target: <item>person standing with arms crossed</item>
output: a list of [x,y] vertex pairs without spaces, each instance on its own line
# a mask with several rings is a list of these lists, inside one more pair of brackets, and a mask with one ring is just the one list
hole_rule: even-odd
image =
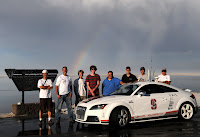
[[48,124],[52,125],[54,124],[51,120],[51,114],[52,104],[51,89],[53,88],[51,79],[47,79],[48,72],[47,70],[43,70],[42,72],[43,78],[38,80],[38,88],[40,88],[39,96],[40,100],[39,109],[39,122],[40,120],[39,125],[41,128],[42,124],[42,116],[43,112],[46,108],[47,106],[48,110]]
[[60,123],[61,113],[61,109],[64,102],[65,102],[67,107],[68,113],[69,119],[70,117],[70,122],[74,123],[74,119],[72,105],[71,99],[72,97],[72,79],[67,74],[68,70],[66,66],[65,65],[62,69],[63,74],[58,77],[56,83],[56,94],[58,99],[57,104],[55,117],[57,125],[58,124]]
[[99,75],[94,73],[96,72],[97,69],[96,66],[93,65],[91,66],[90,67],[91,74],[87,76],[85,82],[86,80],[86,84],[89,91],[88,92],[88,98],[92,97],[99,96],[99,85],[101,80]]

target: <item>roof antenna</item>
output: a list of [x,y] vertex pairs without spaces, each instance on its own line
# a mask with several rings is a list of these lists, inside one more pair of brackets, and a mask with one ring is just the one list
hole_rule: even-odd
[[151,55],[151,60],[150,69],[148,69],[148,81],[150,81],[151,83],[152,79],[151,75],[152,67],[152,57]]
[[152,71],[152,55],[151,57],[151,63],[150,76],[150,81],[152,81],[151,73]]

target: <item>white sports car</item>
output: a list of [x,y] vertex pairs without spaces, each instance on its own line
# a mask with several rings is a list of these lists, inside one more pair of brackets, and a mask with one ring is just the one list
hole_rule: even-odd
[[192,118],[197,111],[197,103],[194,95],[191,93],[169,85],[161,83],[149,82],[135,82],[137,83],[128,84],[124,85],[117,90],[109,96],[99,97],[95,97],[84,100],[77,105],[76,112],[76,121],[81,123],[96,124],[100,124],[107,125],[109,124],[121,127],[123,127],[130,123],[159,120],[175,118],[179,118],[184,120],[188,120]]

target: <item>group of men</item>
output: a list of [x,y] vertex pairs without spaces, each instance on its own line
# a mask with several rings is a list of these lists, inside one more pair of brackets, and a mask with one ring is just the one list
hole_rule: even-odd
[[[56,123],[58,124],[60,123],[61,113],[61,109],[64,102],[65,102],[68,110],[68,114],[70,118],[70,122],[74,123],[74,118],[72,106],[72,86],[74,86],[74,91],[76,98],[75,105],[76,105],[81,101],[87,98],[98,96],[99,96],[99,87],[101,79],[99,75],[97,73],[96,75],[97,67],[93,65],[89,67],[91,72],[86,78],[86,79],[83,78],[84,72],[83,70],[79,70],[78,73],[79,79],[78,77],[75,81],[74,79],[74,85],[72,85],[72,81],[71,77],[67,74],[68,70],[66,66],[65,65],[62,69],[62,73],[64,73],[58,77],[56,83],[56,91],[57,99],[56,111],[55,115]],[[121,85],[122,85],[126,83],[132,83],[138,81],[150,81],[148,78],[147,74],[145,72],[145,68],[141,66],[140,70],[141,74],[137,77],[133,74],[131,73],[131,69],[128,65],[128,67],[126,67],[126,74],[123,75],[121,80],[118,78],[114,77],[113,73],[112,71],[108,71],[108,75],[106,79],[103,81],[102,86],[102,95],[105,96],[110,94],[114,92]],[[39,119],[39,125],[42,126],[42,114],[46,107],[48,108],[48,123],[51,125],[55,123],[51,120],[51,118],[52,98],[51,94],[51,90],[53,86],[51,79],[47,79],[48,74],[47,70],[43,70],[42,72],[43,78],[38,81],[38,88],[40,88],[39,99],[40,97]],[[167,72],[166,68],[162,68],[162,74],[158,76],[158,82],[167,83],[165,84],[170,84],[171,80],[170,81],[170,76],[165,73]]]

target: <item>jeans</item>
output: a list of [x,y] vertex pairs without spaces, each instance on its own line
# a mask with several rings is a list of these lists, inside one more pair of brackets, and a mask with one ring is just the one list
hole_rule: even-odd
[[70,118],[70,120],[74,120],[73,111],[71,102],[71,98],[69,98],[69,94],[65,94],[67,95],[61,95],[61,98],[58,98],[56,109],[55,119],[58,120],[60,120],[61,114],[61,109],[64,102],[66,102],[67,109],[68,111],[68,115]]

